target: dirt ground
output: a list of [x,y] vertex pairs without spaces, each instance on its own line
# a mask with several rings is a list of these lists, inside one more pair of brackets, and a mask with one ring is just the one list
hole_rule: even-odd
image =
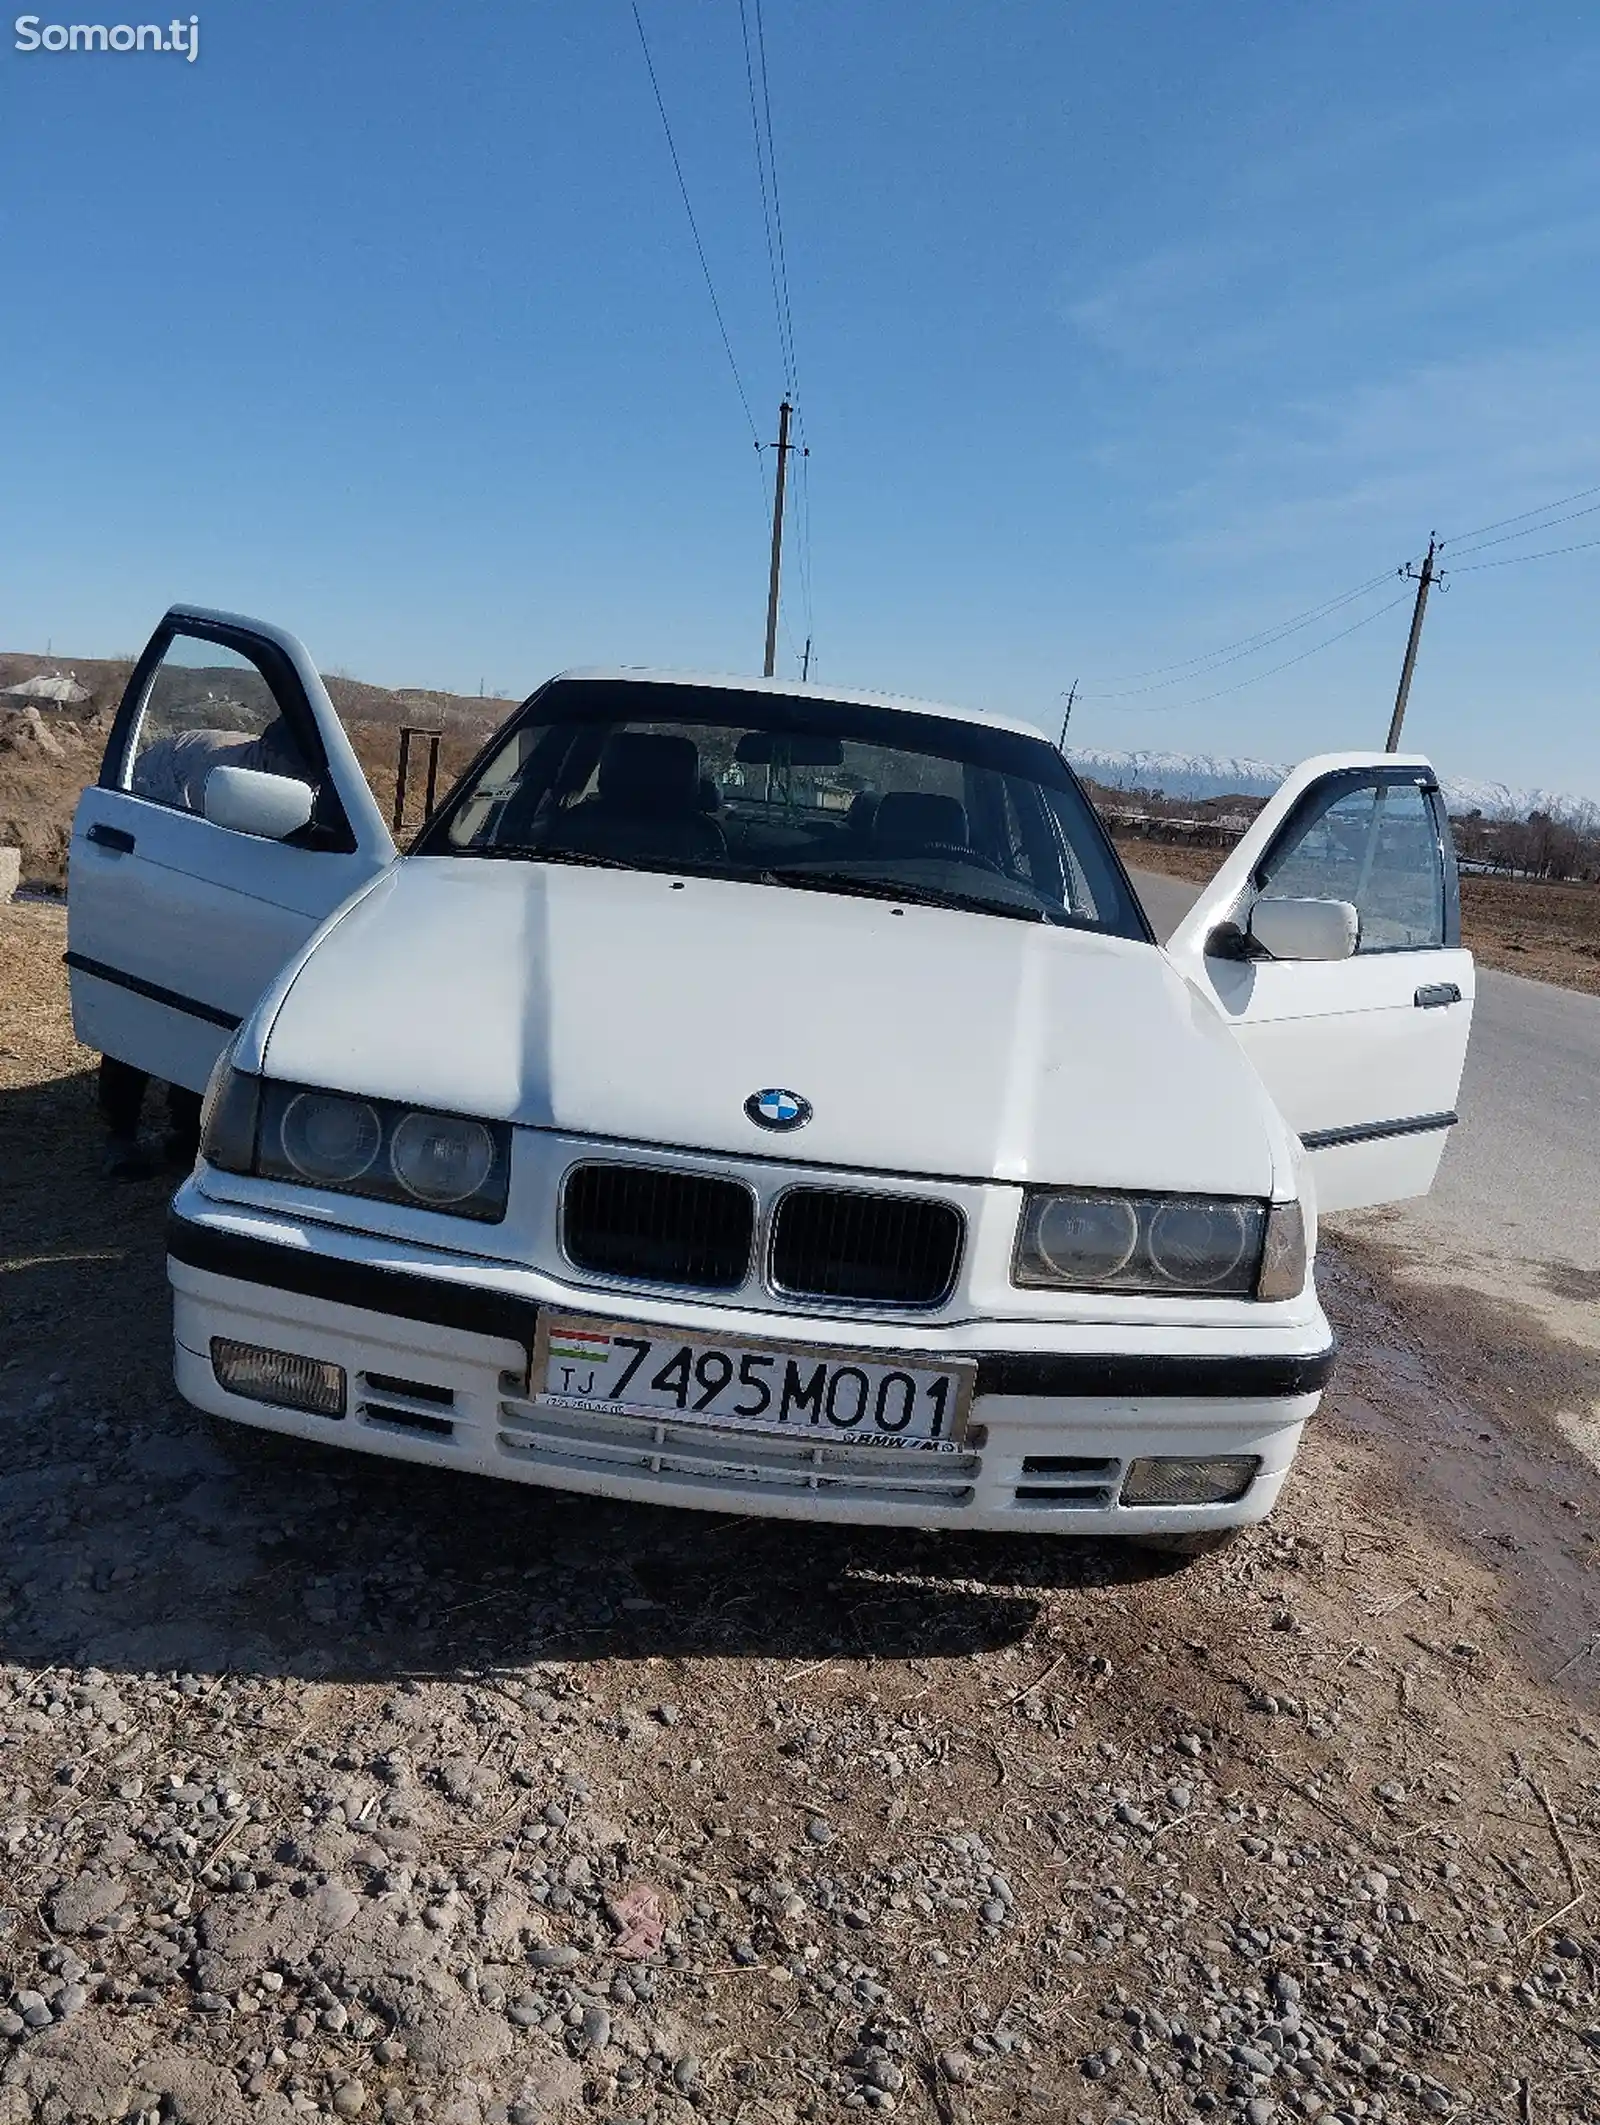
[[[1522,881],[1465,875],[1461,880],[1463,941],[1483,965],[1587,993],[1600,995],[1600,886]],[[1125,863],[1204,884],[1215,874],[1226,851],[1177,846],[1142,837],[1116,836]]]
[[304,1448],[206,1423],[171,1393],[161,1240],[166,1185],[101,1182],[87,1063],[64,1019],[59,909],[0,909],[0,2125],[133,2118],[217,2125],[326,2116],[481,2125],[584,2118],[770,2124],[883,2111],[942,2125],[1271,2120],[1593,2121],[1599,2116],[1600,1480],[1563,1445],[1554,1420],[1600,1381],[1480,1299],[1394,1287],[1380,1251],[1343,1239],[1320,1269],[1343,1357],[1270,1527],[1184,1573],[1090,1542],[876,1534],[606,1505]]

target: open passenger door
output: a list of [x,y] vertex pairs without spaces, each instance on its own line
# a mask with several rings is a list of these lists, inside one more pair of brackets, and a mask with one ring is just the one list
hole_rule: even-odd
[[1460,947],[1459,887],[1448,818],[1432,767],[1422,757],[1348,753],[1312,759],[1291,774],[1173,934],[1165,949],[1180,971],[1209,994],[1233,1027],[1275,1102],[1311,1154],[1320,1209],[1335,1211],[1428,1193],[1455,1114],[1475,994],[1472,957]]
[[176,1085],[202,1090],[219,1050],[282,965],[334,909],[395,859],[394,844],[325,687],[302,643],[283,630],[235,615],[176,605],[166,614],[139,660],[115,719],[97,785],[84,790],[75,815],[69,861],[68,962],[75,1031],[84,1044]]

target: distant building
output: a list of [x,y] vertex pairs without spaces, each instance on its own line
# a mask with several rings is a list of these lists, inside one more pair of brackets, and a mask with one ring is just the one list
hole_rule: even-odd
[[73,674],[36,675],[0,690],[0,699],[17,708],[28,703],[47,703],[59,706],[69,706],[81,704],[90,698],[90,689],[79,682]]

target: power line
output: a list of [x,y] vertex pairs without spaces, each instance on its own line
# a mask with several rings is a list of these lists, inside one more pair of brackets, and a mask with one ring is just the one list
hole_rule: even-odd
[[782,289],[783,327],[787,347],[789,368],[794,378],[795,396],[799,397],[797,359],[795,353],[780,196],[773,134],[770,93],[765,42],[762,0],[754,0],[758,55],[769,170],[772,190],[773,224],[776,234],[779,277]]
[[756,448],[761,448],[760,435],[734,354],[711,274],[637,2],[629,0],[645,62],[695,246],[725,352]]
[[1593,487],[1512,516],[1492,522],[1467,533],[1456,535],[1440,544],[1455,546],[1479,539],[1484,533],[1498,531],[1507,525],[1526,522],[1530,518],[1544,516],[1550,509],[1563,508],[1574,502],[1583,501],[1600,494],[1600,486]]
[[1548,517],[1536,524],[1531,524],[1520,530],[1503,532],[1497,537],[1480,539],[1462,549],[1467,552],[1481,551],[1498,544],[1514,541],[1524,537],[1540,535],[1563,524],[1600,512],[1600,501],[1560,516]]
[[791,398],[798,395],[791,346],[785,327],[785,307],[779,278],[778,253],[773,224],[772,189],[768,175],[770,146],[763,134],[747,5],[747,0],[738,0],[749,112],[751,121],[774,312],[786,389]]
[[[1547,558],[1591,549],[1600,545],[1600,539],[1583,541],[1553,549],[1543,549],[1535,552],[1506,557],[1494,561],[1473,563],[1450,570],[1451,574],[1473,572]],[[1576,512],[1584,515],[1590,512]]]
[[[1395,571],[1386,571],[1306,612],[1230,644],[1181,662],[1127,675],[1131,679],[1147,678],[1157,682],[1147,686],[1131,686],[1108,693],[1084,694],[1083,699],[1116,700],[1157,691],[1262,652],[1393,580]],[[1177,674],[1171,678],[1157,679],[1162,672]]]
[[1410,594],[1404,593],[1333,635],[1275,666],[1206,695],[1187,702],[1160,704],[1160,713],[1197,707],[1254,685],[1316,655],[1407,602]]
[[793,402],[799,441],[801,478],[798,498],[799,570],[808,641],[814,633],[809,476],[809,443],[801,397],[775,147],[762,0],[738,0],[748,104],[750,114],[776,329],[787,397]]

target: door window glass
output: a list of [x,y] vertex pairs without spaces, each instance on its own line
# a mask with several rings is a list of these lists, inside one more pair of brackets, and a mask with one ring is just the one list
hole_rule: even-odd
[[1437,947],[1444,943],[1444,878],[1437,833],[1428,794],[1414,784],[1382,782],[1332,786],[1326,802],[1296,823],[1268,857],[1262,898],[1320,898],[1350,902],[1360,915],[1359,953]]
[[227,646],[180,634],[172,640],[152,678],[132,744],[128,786],[134,794],[162,805],[202,813],[206,780],[213,768],[227,764],[314,782],[316,777],[283,715],[266,677],[250,659]]

